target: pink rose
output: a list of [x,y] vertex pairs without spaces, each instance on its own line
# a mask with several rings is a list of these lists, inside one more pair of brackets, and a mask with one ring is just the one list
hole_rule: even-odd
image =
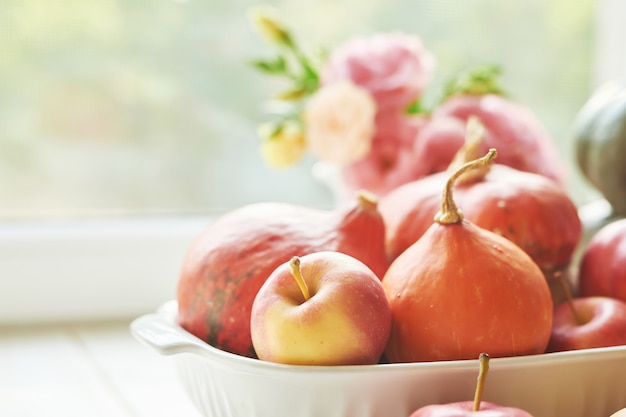
[[342,80],[350,80],[354,83],[368,90],[374,98],[379,110],[401,109],[419,98],[430,80],[435,64],[435,60],[432,54],[423,47],[422,41],[419,37],[398,33],[383,33],[373,35],[367,38],[354,38],[333,51],[322,72],[321,81],[323,85],[333,83]]
[[419,168],[415,162],[414,141],[425,122],[424,116],[408,116],[404,114],[392,113],[384,113],[377,116],[377,130],[372,143],[372,150],[366,157],[343,168],[342,177],[348,198],[352,197],[357,190],[365,189],[375,194],[380,198],[395,188],[407,182],[413,181],[419,177]]

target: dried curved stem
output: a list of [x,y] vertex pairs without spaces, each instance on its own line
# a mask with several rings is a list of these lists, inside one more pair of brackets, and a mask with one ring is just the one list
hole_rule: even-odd
[[437,222],[441,224],[451,224],[460,223],[463,219],[463,214],[458,208],[453,197],[453,189],[457,178],[467,171],[487,166],[494,160],[497,155],[496,149],[491,148],[485,156],[466,163],[459,168],[451,175],[446,184],[443,191],[440,211],[436,215],[434,219]]

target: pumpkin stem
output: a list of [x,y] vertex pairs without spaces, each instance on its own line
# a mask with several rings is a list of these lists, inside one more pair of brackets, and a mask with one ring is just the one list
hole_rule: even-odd
[[360,190],[357,195],[358,206],[368,211],[372,211],[377,209],[379,200],[376,195],[366,190]]
[[497,155],[496,149],[491,148],[485,156],[466,163],[459,168],[451,175],[446,184],[443,191],[440,211],[435,216],[434,220],[441,224],[451,224],[460,223],[463,219],[463,214],[456,204],[453,198],[453,190],[456,179],[464,173],[470,170],[487,166],[494,160]]
[[475,391],[473,407],[472,411],[476,412],[479,411],[482,399],[486,377],[489,369],[489,362],[490,356],[486,353],[481,353],[479,356],[479,374],[477,380],[476,390]]
[[[466,131],[464,143],[455,155],[448,167],[448,171],[453,172],[464,164],[478,158],[482,155],[481,149],[484,143],[486,130],[480,119],[476,116],[472,115],[467,119],[466,126]],[[478,168],[465,173],[457,179],[456,183],[466,183],[472,181],[480,181],[488,174],[491,168],[491,164],[488,164],[483,167]]]
[[300,267],[301,263],[299,257],[295,256],[290,259],[290,265],[291,273],[298,285],[304,297],[305,301],[310,299],[310,293],[305,281],[302,276]]

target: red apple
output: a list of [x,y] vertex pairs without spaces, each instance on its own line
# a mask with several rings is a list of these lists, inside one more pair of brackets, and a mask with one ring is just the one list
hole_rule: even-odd
[[612,298],[596,296],[597,297],[582,297],[571,299],[571,303],[565,302],[555,308],[553,319],[553,327],[550,340],[546,352],[564,351],[591,348],[626,345],[626,302]]
[[532,417],[532,415],[521,409],[512,407],[508,407],[493,403],[482,401],[482,394],[488,369],[489,356],[484,353],[479,356],[480,365],[480,369],[476,387],[475,396],[473,401],[463,401],[444,404],[438,404],[428,405],[421,408],[412,413],[409,417],[466,417],[470,416],[483,417]]
[[391,312],[380,279],[362,262],[348,255],[331,251],[323,251],[296,257],[278,267],[269,277],[257,294],[253,302],[251,320],[252,342],[259,359],[273,362],[298,365],[341,365],[374,364],[380,360],[390,334],[391,324]]
[[464,417],[468,416],[485,417],[532,417],[532,415],[522,409],[511,407],[507,407],[488,402],[482,402],[479,410],[473,411],[473,401],[466,401],[439,405],[431,405],[423,407],[412,414],[410,417]]
[[620,219],[606,225],[597,232],[590,240],[582,256],[579,271],[579,290],[581,296],[606,296],[620,299],[626,301],[626,219]]

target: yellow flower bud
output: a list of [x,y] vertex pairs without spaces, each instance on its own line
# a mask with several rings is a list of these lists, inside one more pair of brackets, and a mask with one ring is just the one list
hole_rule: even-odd
[[286,168],[295,164],[302,158],[306,150],[306,143],[304,133],[300,125],[294,122],[286,122],[279,126],[272,124],[264,124],[259,127],[259,135],[262,139],[261,146],[261,153],[265,161],[270,167],[277,168]]
[[267,6],[261,6],[259,7],[251,8],[248,13],[248,16],[250,20],[263,36],[270,41],[282,45],[288,46],[292,45],[292,39],[286,28],[280,22],[274,9]]
[[293,101],[301,99],[306,96],[307,92],[303,86],[284,91],[278,94],[275,98],[282,101]]

